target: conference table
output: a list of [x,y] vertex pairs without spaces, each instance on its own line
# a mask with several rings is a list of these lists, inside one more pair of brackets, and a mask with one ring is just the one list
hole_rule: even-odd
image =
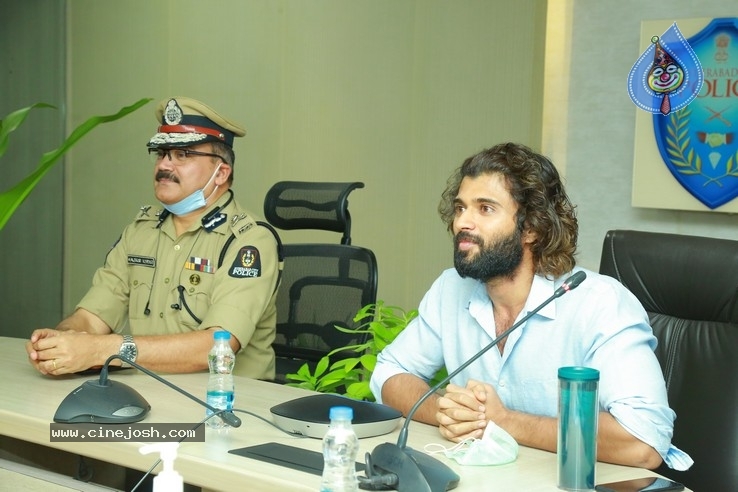
[[[50,442],[50,425],[61,401],[71,392],[87,380],[98,378],[93,375],[73,375],[54,377],[41,375],[28,362],[23,339],[0,337],[0,429],[0,434],[22,440],[143,471],[149,470],[158,457],[139,453],[142,442]],[[237,455],[228,451],[270,442],[316,451],[321,451],[321,439],[292,436],[253,416],[238,412],[242,426],[224,430],[206,429],[205,442],[182,442],[174,466],[187,483],[209,490],[228,491],[319,491],[320,476]],[[517,459],[511,463],[494,466],[462,466],[442,455],[434,455],[461,476],[458,492],[495,490],[532,492],[557,490],[556,454],[521,446]],[[110,372],[110,378],[136,389],[151,405],[150,412],[141,423],[196,423],[204,418],[204,407],[142,372],[132,369]],[[237,409],[243,409],[272,421],[270,409],[274,405],[313,394],[307,390],[235,376]],[[649,470],[602,463],[596,463],[596,483],[659,475]],[[433,426],[412,422],[409,426],[408,446],[421,451],[430,443],[453,444],[444,440]],[[199,398],[204,398],[208,373],[160,375],[168,381]],[[360,439],[359,460],[381,443],[396,442],[402,419],[390,434]]]

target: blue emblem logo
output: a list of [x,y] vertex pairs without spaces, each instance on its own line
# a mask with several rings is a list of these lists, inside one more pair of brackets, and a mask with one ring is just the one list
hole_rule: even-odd
[[[735,47],[738,42],[738,18],[720,18],[712,21],[700,32],[687,40],[689,44],[701,63],[704,82],[696,97],[689,104],[678,107],[672,106],[672,112],[659,114],[654,111],[653,119],[655,136],[659,151],[667,167],[678,182],[692,195],[710,209],[714,209],[738,197],[738,142],[733,125],[738,125],[738,52]],[[662,46],[669,52],[669,46],[661,37]]]

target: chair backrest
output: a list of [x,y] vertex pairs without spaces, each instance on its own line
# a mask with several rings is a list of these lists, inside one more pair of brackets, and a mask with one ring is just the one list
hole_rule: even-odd
[[355,189],[365,187],[363,182],[316,182],[282,181],[273,185],[267,193],[264,205],[265,219],[274,226],[283,230],[306,229],[313,229],[330,231],[342,233],[341,244],[351,244],[351,219],[348,207],[348,195]]
[[[365,336],[340,332],[335,326],[353,328],[359,324],[352,319],[363,306],[376,302],[378,273],[376,257],[370,249],[351,245],[351,220],[348,208],[348,195],[352,190],[364,187],[363,183],[304,182],[286,181],[277,183],[267,193],[264,204],[264,214],[268,221],[280,229],[312,229],[332,231],[341,234],[340,243],[315,243],[283,244],[284,267],[277,299],[277,337],[273,345],[277,358],[276,362],[277,382],[285,382],[285,374],[296,372],[305,362],[314,369],[316,362],[333,349],[365,341]],[[343,357],[357,355],[350,352]],[[337,360],[341,354],[331,358]]]
[[672,234],[622,230],[607,232],[602,251],[600,272],[618,279],[640,300],[649,315],[654,332],[659,341],[656,353],[665,376],[670,405],[677,414],[672,443],[692,456],[695,463],[688,471],[680,472],[661,467],[659,473],[681,482],[693,490],[738,491],[738,316],[738,241]]

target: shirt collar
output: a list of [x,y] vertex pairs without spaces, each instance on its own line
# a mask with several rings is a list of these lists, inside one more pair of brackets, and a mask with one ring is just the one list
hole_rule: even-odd
[[[517,318],[520,319],[534,309],[544,302],[554,294],[554,280],[551,280],[541,275],[535,275],[531,287],[525,306]],[[492,305],[483,282],[477,280],[477,285],[471,293],[468,306],[472,313],[480,313],[479,309],[491,311]],[[551,302],[542,308],[537,314],[553,320],[556,316],[556,306],[555,302]]]
[[[541,275],[535,275],[533,281],[529,295],[526,302],[523,315],[527,314],[551,297],[555,293],[554,280],[548,279]],[[555,319],[556,315],[556,306],[555,302],[550,302],[537,313],[550,319]]]

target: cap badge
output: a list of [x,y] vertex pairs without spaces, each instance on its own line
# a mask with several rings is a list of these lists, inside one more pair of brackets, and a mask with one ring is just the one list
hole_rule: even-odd
[[177,103],[175,99],[170,99],[167,104],[166,108],[164,110],[163,115],[165,122],[169,125],[178,125],[181,121],[183,116],[183,112]]

